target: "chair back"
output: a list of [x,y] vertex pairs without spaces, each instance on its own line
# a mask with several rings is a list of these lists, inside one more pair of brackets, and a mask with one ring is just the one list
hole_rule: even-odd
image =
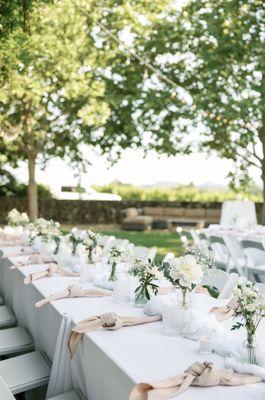
[[265,283],[263,283],[257,282],[256,285],[261,293],[265,295]]
[[152,247],[151,249],[150,247],[147,257],[147,259],[149,259],[153,262],[157,253],[157,249],[156,247]]
[[201,284],[204,286],[208,286],[217,289],[219,293],[221,292],[225,285],[228,279],[229,275],[227,272],[217,269],[212,269],[207,271],[206,271],[202,279],[202,280]]
[[168,252],[170,253],[167,253],[163,260],[163,262],[167,262],[171,259],[175,257],[175,256],[173,252]]
[[223,238],[219,236],[211,235],[209,237],[209,242],[210,246],[214,252],[215,254],[215,264],[216,268],[220,268],[229,271],[230,267],[230,253]]
[[146,259],[149,253],[149,251],[150,249],[146,247],[142,246],[135,246],[134,249],[134,254],[135,258],[139,259],[144,260]]
[[184,248],[188,248],[189,246],[193,244],[193,239],[191,233],[188,231],[183,230],[181,227],[179,227],[176,229],[176,233],[177,232],[182,244]]
[[225,284],[219,294],[218,298],[221,299],[227,299],[231,297],[234,289],[237,284],[239,277],[240,276],[236,273],[230,273]]
[[244,254],[246,255],[248,259],[252,261],[253,265],[253,266],[264,265],[265,263],[265,251],[264,247],[262,243],[258,241],[248,240],[242,240],[241,243],[243,250]]

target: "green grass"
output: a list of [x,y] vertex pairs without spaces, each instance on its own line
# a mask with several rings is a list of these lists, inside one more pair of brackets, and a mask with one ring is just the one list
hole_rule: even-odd
[[156,259],[159,261],[169,252],[173,252],[177,256],[183,255],[183,249],[179,238],[176,233],[172,232],[157,230],[149,232],[124,231],[116,230],[104,230],[100,232],[107,235],[113,235],[118,238],[123,239],[127,239],[131,242],[138,246],[144,246],[149,248],[155,246],[158,251]]

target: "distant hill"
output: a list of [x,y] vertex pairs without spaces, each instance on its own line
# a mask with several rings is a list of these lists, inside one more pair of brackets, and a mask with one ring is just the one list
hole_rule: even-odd
[[[149,185],[139,185],[139,187],[148,188],[176,188],[180,186],[188,186],[188,184],[180,184],[176,182],[170,181],[159,181]],[[200,185],[196,185],[192,183],[191,184],[200,189],[209,190],[223,190],[227,189],[227,186],[219,184],[212,182],[206,182]]]

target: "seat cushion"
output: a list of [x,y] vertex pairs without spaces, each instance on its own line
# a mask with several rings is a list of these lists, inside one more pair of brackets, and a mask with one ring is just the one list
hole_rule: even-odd
[[11,328],[0,330],[0,355],[8,355],[14,353],[24,352],[33,349],[33,342],[28,332],[24,328],[20,327]]
[[139,214],[137,208],[130,207],[132,208],[127,208],[124,210],[125,218],[129,218],[138,216]]
[[48,383],[49,379],[50,372],[50,368],[47,361],[40,352],[34,351],[36,352],[29,353],[4,360],[0,362],[0,375],[6,383],[9,388],[13,394],[20,393],[34,388],[42,386]]
[[164,211],[163,207],[144,207],[143,211],[144,213],[144,215],[149,216],[155,216],[155,217],[159,216],[163,216],[164,212]]
[[205,210],[201,208],[187,208],[185,211],[185,217],[196,218],[198,218],[199,219],[204,217],[205,215]]
[[15,325],[16,321],[15,317],[10,308],[4,305],[2,306],[0,306],[0,328],[11,326]]
[[206,209],[206,217],[219,218],[220,218],[221,214],[221,209]]
[[62,394],[59,395],[48,399],[46,400],[80,400],[80,398],[75,391],[72,391]]

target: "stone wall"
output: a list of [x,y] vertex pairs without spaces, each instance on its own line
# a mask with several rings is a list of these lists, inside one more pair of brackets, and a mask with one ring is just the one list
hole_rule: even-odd
[[[120,223],[121,219],[121,212],[124,208],[133,207],[142,208],[146,206],[169,207],[175,207],[213,209],[220,209],[222,204],[222,203],[179,202],[155,201],[123,201],[119,202],[115,201],[92,201],[70,200],[40,199],[39,202],[39,216],[49,219],[51,218],[57,220],[62,223],[73,224],[91,224],[89,223],[97,224]],[[0,222],[1,224],[5,223],[5,219],[7,214],[12,208],[16,208],[21,211],[25,211],[27,208],[27,199],[23,198],[5,197],[0,197]],[[256,205],[258,215],[260,214],[261,208],[261,204]]]

